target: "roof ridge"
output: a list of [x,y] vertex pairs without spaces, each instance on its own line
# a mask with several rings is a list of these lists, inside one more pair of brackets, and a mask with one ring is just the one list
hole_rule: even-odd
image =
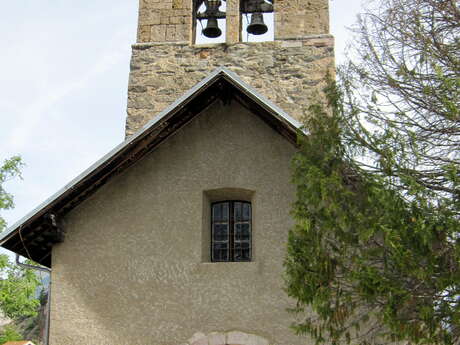
[[[16,249],[16,244],[6,243],[18,236],[19,231],[27,233],[31,224],[57,209],[67,211],[86,197],[76,200],[83,192],[88,193],[107,181],[114,173],[120,169],[128,167],[131,161],[136,161],[163,140],[203,110],[207,106],[223,95],[220,91],[224,84],[217,84],[215,89],[211,88],[222,78],[235,89],[245,100],[246,104],[252,104],[251,108],[255,109],[263,115],[264,120],[295,144],[298,130],[302,128],[301,124],[246,83],[235,73],[223,66],[220,66],[186,92],[174,102],[167,107],[134,134],[118,145],[47,199],[7,229],[4,233],[0,234],[0,246],[21,253],[23,247]],[[49,266],[38,258],[32,257],[37,262]],[[135,148],[141,145],[145,145],[141,150],[136,152]],[[98,186],[93,186],[96,181]],[[192,109],[187,109],[188,105]]]

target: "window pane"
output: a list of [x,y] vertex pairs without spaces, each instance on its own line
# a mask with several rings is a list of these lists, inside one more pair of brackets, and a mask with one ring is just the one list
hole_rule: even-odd
[[228,261],[228,243],[213,243],[212,256],[213,261]]
[[243,220],[248,221],[252,220],[251,219],[251,204],[249,203],[243,203]]
[[227,221],[228,221],[229,217],[229,203],[223,203],[221,204],[222,206],[222,220]]
[[228,241],[228,225],[227,223],[221,224],[223,223],[218,223],[213,225],[213,237],[214,241]]
[[249,223],[238,223],[236,224],[235,225],[235,232],[234,236],[235,241],[249,241],[250,239],[250,227]]
[[217,203],[212,205],[212,220],[215,221],[227,221],[229,216],[229,205],[226,201],[225,203]]
[[219,204],[214,204],[212,207],[212,220],[215,221],[221,221],[222,219],[221,205]]
[[214,204],[213,207],[213,214],[212,212],[213,217],[213,221],[222,221],[222,204]]
[[212,216],[211,237],[212,241],[211,246],[211,251],[212,261],[250,261],[252,253],[251,242],[251,203],[242,201],[226,201],[212,204]]
[[249,261],[250,259],[250,243],[248,242],[235,242],[234,247],[234,260],[237,261]]
[[234,202],[234,220],[237,221],[250,221],[251,219],[251,204],[246,202]]
[[235,221],[239,221],[242,220],[242,203],[240,202],[234,202],[234,219]]

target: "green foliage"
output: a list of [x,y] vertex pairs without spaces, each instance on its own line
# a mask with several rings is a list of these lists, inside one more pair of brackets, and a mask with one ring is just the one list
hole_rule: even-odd
[[338,87],[331,83],[326,92],[329,102],[328,109],[318,105],[311,106],[305,125],[310,133],[299,136],[301,148],[293,161],[297,198],[293,211],[296,224],[289,236],[287,257],[285,262],[287,293],[298,301],[292,310],[299,318],[294,327],[297,332],[311,336],[318,343],[337,343],[381,344],[386,342],[407,341],[413,344],[460,344],[460,106],[459,101],[460,79],[460,11],[455,0],[388,0],[373,2],[376,6],[360,17],[350,61],[338,70]]
[[[13,178],[21,176],[20,170],[23,164],[19,156],[15,156],[11,158],[4,161],[3,165],[0,166],[0,210],[5,210],[10,209],[14,207],[13,196],[5,190],[3,186],[5,182],[6,182]],[[6,226],[5,220],[0,216],[0,233],[4,230]]]
[[[415,192],[409,201],[384,177],[361,169],[353,160],[349,148],[343,145],[341,104],[335,103],[332,117],[319,106],[310,107],[313,113],[308,122],[309,136],[301,136],[301,150],[294,159],[294,181],[297,186],[297,199],[293,212],[296,224],[289,237],[286,264],[287,293],[298,300],[293,312],[309,315],[293,327],[297,332],[309,334],[319,343],[328,342],[335,344],[343,342],[379,343],[385,338],[392,341],[409,340],[414,343],[453,344],[458,337],[458,327],[460,320],[460,243],[457,239],[460,223],[452,210],[443,204],[435,205],[421,193]],[[337,93],[332,93],[332,101],[337,102]]]
[[[5,315],[11,318],[16,319],[23,317],[36,315],[39,306],[39,302],[35,297],[36,289],[40,282],[35,274],[32,270],[22,268],[9,261],[8,255],[0,255],[0,308]],[[6,191],[3,186],[5,182],[15,177],[20,177],[20,169],[23,164],[20,158],[16,156],[6,160],[0,168],[0,210],[11,209],[14,205],[12,195]],[[5,229],[6,223],[4,219],[0,216],[0,232]]]
[[383,344],[388,342],[407,341],[413,344],[457,345],[460,340],[460,116],[460,62],[458,53],[460,46],[460,11],[455,0],[389,0],[380,2],[380,6],[363,15],[358,25],[353,57],[338,73],[338,86],[331,84],[326,91],[329,102],[327,109],[319,105],[311,106],[305,125],[309,135],[299,135],[300,150],[293,161],[293,180],[297,187],[297,200],[292,211],[296,223],[289,236],[286,262],[286,292],[298,302],[292,310],[298,317],[294,329],[301,334],[308,334],[318,343],[333,343]]
[[0,344],[3,344],[9,341],[17,341],[22,340],[22,337],[13,325],[8,325],[4,327],[4,328],[0,333]]
[[0,272],[1,276],[0,283],[0,309],[9,317],[15,319],[28,316],[36,316],[40,304],[39,300],[35,297],[36,290],[40,283],[40,282],[33,270],[28,269],[24,269],[10,262],[7,255],[0,255]]

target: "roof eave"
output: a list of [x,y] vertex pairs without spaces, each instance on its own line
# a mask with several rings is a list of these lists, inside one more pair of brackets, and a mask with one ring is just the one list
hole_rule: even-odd
[[156,129],[161,128],[164,121],[168,125],[167,119],[169,119],[180,111],[190,103],[210,86],[214,84],[219,78],[223,78],[238,90],[270,114],[294,136],[302,128],[301,124],[240,79],[236,74],[223,67],[219,67],[208,76],[198,83],[173,103],[162,111],[133,135],[117,146],[62,188],[10,227],[7,230],[0,239],[0,246],[4,246],[7,242],[15,236],[24,228],[29,226],[42,217],[50,212],[59,203],[60,199],[75,192],[97,172],[102,170],[116,159],[123,154],[128,152],[144,139],[151,135]]

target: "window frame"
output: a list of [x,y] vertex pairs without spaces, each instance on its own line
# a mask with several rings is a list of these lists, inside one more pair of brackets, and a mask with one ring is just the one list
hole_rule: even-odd
[[[245,200],[218,200],[220,201],[211,202],[210,207],[211,212],[210,219],[211,230],[210,235],[211,235],[210,242],[210,256],[211,262],[252,262],[253,251],[252,236],[253,231],[252,224],[252,202]],[[214,218],[213,209],[216,204],[223,204],[227,202],[229,206],[228,211],[228,222],[227,220],[228,228],[228,251],[227,260],[216,260],[214,257],[214,227],[215,223]],[[244,260],[235,260],[235,224],[238,223],[235,219],[235,204],[237,203],[248,204],[249,206],[249,220],[242,220],[241,222],[249,222],[249,241],[241,241],[249,243],[249,258]]]

